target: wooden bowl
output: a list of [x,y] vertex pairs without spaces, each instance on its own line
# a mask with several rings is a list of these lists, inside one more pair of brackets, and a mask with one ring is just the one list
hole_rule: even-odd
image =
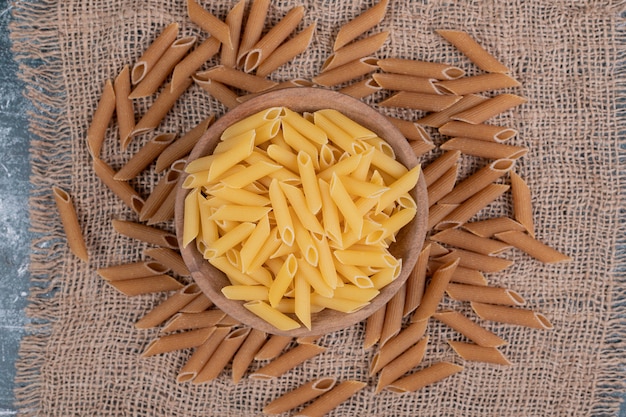
[[[417,213],[414,219],[399,232],[397,240],[388,250],[397,258],[402,258],[402,270],[400,276],[390,284],[381,289],[380,294],[371,301],[369,305],[356,312],[348,314],[326,309],[321,312],[312,314],[312,327],[309,331],[305,326],[291,331],[280,331],[243,307],[244,302],[226,299],[220,290],[230,283],[225,275],[205,260],[194,243],[181,250],[183,258],[198,286],[216,306],[232,317],[249,326],[269,333],[298,337],[319,335],[348,327],[365,319],[387,303],[407,279],[415,264],[424,241],[427,227],[428,209],[426,185],[421,175],[418,184],[411,192],[412,196],[417,203]],[[375,132],[389,143],[395,152],[397,160],[410,169],[417,165],[417,160],[405,137],[381,114],[364,103],[353,98],[336,92],[317,88],[291,88],[266,93],[241,104],[217,120],[200,139],[190,155],[188,162],[212,153],[223,131],[235,122],[269,107],[285,107],[300,113],[328,108],[337,110],[353,120]],[[176,231],[180,247],[182,247],[184,200],[190,190],[180,187],[187,175],[185,173],[180,180],[176,197],[175,215]]]

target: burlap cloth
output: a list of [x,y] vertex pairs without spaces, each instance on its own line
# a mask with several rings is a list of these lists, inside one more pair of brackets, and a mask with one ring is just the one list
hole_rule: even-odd
[[[84,136],[106,78],[113,78],[125,64],[132,64],[154,37],[168,22],[179,21],[182,33],[207,36],[187,20],[185,1],[82,0],[17,2],[12,30],[15,54],[37,113],[31,115],[32,142],[31,151],[32,173],[31,222],[36,238],[32,246],[32,288],[28,312],[33,321],[22,343],[16,383],[17,406],[23,416],[258,416],[263,405],[283,392],[319,375],[336,375],[339,380],[356,379],[371,383],[331,415],[416,416],[616,416],[625,386],[626,295],[624,269],[624,74],[625,40],[622,1],[529,1],[393,0],[380,29],[390,30],[392,36],[378,56],[413,58],[458,64],[472,73],[477,72],[467,60],[433,32],[439,28],[467,30],[508,66],[524,86],[514,91],[530,101],[499,120],[521,130],[514,143],[531,148],[515,169],[531,184],[538,238],[573,257],[571,264],[545,265],[513,251],[515,265],[504,273],[489,275],[490,283],[517,289],[528,301],[528,306],[542,312],[555,324],[552,332],[495,324],[488,326],[510,343],[502,349],[515,365],[504,367],[466,362],[464,372],[417,393],[400,396],[392,393],[372,394],[375,381],[365,373],[373,352],[362,350],[363,325],[326,336],[318,342],[329,351],[273,382],[245,380],[234,386],[228,372],[209,385],[177,384],[174,377],[191,353],[185,350],[141,360],[139,354],[158,331],[136,330],[132,324],[163,297],[157,296],[125,297],[103,283],[95,272],[96,268],[140,259],[143,246],[112,231],[110,218],[134,218],[129,211],[101,184],[92,171]],[[370,1],[306,1],[305,25],[317,20],[317,31],[309,51],[273,75],[277,81],[293,77],[312,78],[330,52],[339,25],[369,6]],[[74,197],[92,257],[88,266],[68,253],[50,191],[52,185],[64,186]],[[223,107],[193,86],[158,131],[183,133],[209,114],[223,115]],[[433,322],[428,331],[432,340],[424,363],[446,360],[461,363],[444,341],[459,335]],[[129,157],[120,153],[118,144],[109,138],[102,157],[117,168]],[[301,1],[280,1],[273,2],[268,26]],[[223,18],[235,1],[203,2],[214,14]],[[154,179],[145,174],[135,185],[146,196]],[[482,215],[510,214],[506,200]],[[400,111],[394,114],[408,118],[417,116],[418,112]],[[143,113],[151,98],[138,103],[137,113]],[[134,151],[149,135],[133,142]],[[465,313],[469,307],[456,302]]]

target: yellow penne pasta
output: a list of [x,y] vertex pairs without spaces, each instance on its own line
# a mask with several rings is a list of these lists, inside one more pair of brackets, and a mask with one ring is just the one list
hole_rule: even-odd
[[461,112],[453,115],[451,119],[472,124],[479,124],[507,110],[527,102],[527,99],[513,94],[500,94],[500,95],[490,98],[480,103],[475,106]]
[[263,414],[280,414],[293,409],[305,403],[318,397],[333,388],[336,382],[336,378],[332,377],[322,377],[308,382],[284,394],[272,401],[263,408]]
[[309,140],[316,144],[321,145],[328,143],[328,137],[325,131],[315,124],[299,114],[289,109],[283,108],[284,114],[282,120],[284,121]]
[[66,237],[68,246],[71,252],[84,262],[88,262],[89,258],[88,251],[83,236],[76,211],[70,196],[66,191],[58,187],[54,186],[52,188],[53,195]]
[[251,301],[244,304],[244,307],[270,324],[280,330],[286,331],[295,329],[300,327],[300,324],[286,315],[273,308],[268,304],[262,301],[256,300],[258,301]]
[[229,285],[231,286],[226,286],[221,289],[222,292],[227,299],[234,300],[250,301],[255,300],[262,300],[266,301],[269,299],[268,288],[260,285],[255,285],[251,286],[247,285]]
[[439,133],[450,136],[460,136],[472,139],[484,140],[501,143],[515,136],[518,133],[515,129],[499,126],[484,124],[473,124],[457,121],[451,121],[446,123],[439,128]]
[[131,89],[131,83],[129,67],[126,65],[114,80],[115,99],[116,111],[121,150],[126,150],[130,140],[130,136],[135,126],[135,120],[134,107],[132,101],[129,96]]
[[322,204],[322,199],[316,174],[310,155],[304,152],[300,151],[297,156],[298,171],[302,182],[302,186],[307,206],[311,213],[316,214],[321,210]]
[[131,72],[130,72],[132,84],[135,85],[139,83],[154,66],[159,59],[166,51],[176,38],[179,31],[179,24],[175,22],[165,27],[159,35],[144,52],[134,65]]
[[304,152],[309,155],[315,166],[318,166],[318,151],[317,147],[288,123],[284,119],[282,122],[283,138],[286,144],[293,148],[297,152]]
[[474,94],[469,94],[471,95],[464,96],[454,104],[442,111],[431,113],[415,121],[420,125],[438,128],[450,121],[452,116],[456,114],[471,108],[489,99],[486,97]]
[[333,69],[327,70],[311,79],[316,84],[328,87],[332,87],[352,80],[375,71],[378,67],[376,64],[376,59],[372,57],[364,57],[346,63]]
[[324,72],[341,66],[345,64],[362,58],[372,54],[379,50],[385,42],[389,35],[389,31],[383,31],[383,32],[361,39],[334,51],[327,59],[322,66],[322,72]]
[[255,72],[257,76],[264,77],[306,50],[312,39],[316,26],[316,22],[306,28],[272,52],[259,64]]
[[298,269],[298,264],[293,254],[289,254],[282,265],[271,285],[269,289],[269,301],[271,306],[275,308],[283,297],[288,288],[292,282]]
[[296,417],[321,417],[337,407],[360,390],[367,386],[367,383],[359,381],[349,380],[340,383],[329,391],[324,394],[312,403],[301,410],[296,415]]
[[294,285],[294,312],[300,321],[310,330],[312,325],[311,322],[311,286],[307,280],[303,275],[298,275],[293,277]]
[[233,47],[228,25],[206,10],[195,1],[193,0],[187,0],[187,7],[188,15],[191,21],[220,41],[225,47],[229,48]]
[[183,236],[183,249],[199,235],[201,229],[200,210],[200,198],[202,198],[198,187],[189,193],[185,198],[184,203],[184,216],[186,220],[184,225]]
[[[395,181],[388,185],[390,189],[382,194],[376,205],[376,213],[380,213],[384,209],[390,205],[397,199],[414,188],[418,180],[421,173],[421,166],[419,164],[401,176]],[[374,160],[372,163],[376,164]]]
[[378,60],[378,64],[385,72],[410,75],[420,77],[431,78],[443,80],[449,80],[459,78],[465,75],[465,71],[460,68],[445,64],[397,58],[387,58]]
[[[292,218],[297,217],[303,226],[312,233],[324,234],[323,229],[313,212],[309,210],[305,195],[300,189],[294,186],[283,183],[281,183],[280,186],[291,206],[290,212]],[[297,234],[295,239],[298,239]]]
[[459,30],[436,30],[436,32],[453,45],[461,52],[469,58],[472,62],[485,71],[499,73],[508,73],[510,70],[490,54],[477,42],[467,33]]
[[355,122],[337,110],[331,109],[323,109],[316,112],[316,113],[321,115],[350,135],[354,139],[363,139],[376,138],[377,134]]
[[148,110],[136,124],[131,136],[136,136],[147,132],[156,128],[161,122],[172,108],[181,95],[185,92],[192,82],[191,78],[180,81],[179,85],[175,87],[170,84],[165,86],[154,102]]
[[351,198],[350,195],[337,175],[333,174],[330,184],[329,191],[332,199],[337,207],[338,211],[342,214],[345,221],[355,233],[358,237],[362,237],[363,227],[363,218]]
[[214,258],[224,254],[229,249],[240,243],[251,234],[255,227],[254,223],[245,222],[238,225],[223,235],[217,240],[211,243],[204,255],[205,257]]
[[547,245],[520,231],[506,231],[504,232],[496,233],[495,237],[519,249],[538,260],[545,263],[567,262],[572,260],[572,258],[552,248]]
[[395,381],[387,386],[386,389],[395,393],[403,393],[416,391],[428,385],[430,385],[461,371],[464,367],[447,362],[439,362],[412,374]]
[[433,317],[462,334],[475,343],[481,346],[490,347],[498,347],[506,344],[507,342],[488,330],[477,324],[462,314],[451,310],[434,313]]

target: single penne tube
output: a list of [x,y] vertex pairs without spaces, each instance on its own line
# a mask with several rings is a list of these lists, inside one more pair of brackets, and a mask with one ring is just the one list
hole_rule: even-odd
[[129,263],[106,267],[97,269],[96,271],[101,277],[107,281],[113,281],[134,279],[166,274],[170,270],[166,266],[158,262],[144,261],[139,261],[137,262]]
[[475,301],[490,304],[522,306],[526,303],[523,297],[516,292],[512,290],[505,288],[485,286],[476,286],[465,284],[453,283],[449,283],[446,289],[447,294],[453,299],[461,301]]
[[465,75],[465,71],[459,68],[446,64],[396,58],[387,58],[378,60],[378,64],[383,71],[390,73],[411,75],[413,76],[443,80],[457,79]]
[[447,229],[429,237],[431,240],[455,247],[476,252],[485,255],[496,255],[505,251],[511,248],[512,246],[497,240],[481,237],[459,229]]
[[456,268],[459,264],[459,260],[455,258],[455,259],[448,261],[433,274],[429,284],[426,288],[420,304],[412,315],[411,320],[413,322],[417,322],[428,319],[430,317],[434,314],[443,296],[453,274]]
[[171,90],[178,88],[181,83],[190,78],[208,61],[219,51],[221,43],[217,38],[212,36],[205,40],[179,62],[177,63],[172,72],[170,87]]
[[251,330],[249,327],[234,329],[224,338],[208,360],[204,366],[192,381],[193,384],[204,384],[216,378],[224,369],[234,356],[241,345],[243,344]]
[[263,91],[274,87],[277,83],[262,77],[250,74],[222,65],[219,65],[202,72],[196,73],[194,79],[204,81],[211,80],[240,89],[254,93]]
[[459,356],[466,360],[502,365],[511,365],[511,363],[496,347],[486,347],[475,344],[448,340],[448,343]]
[[299,114],[289,109],[283,108],[284,114],[281,119],[310,141],[316,144],[321,145],[328,143],[328,136],[325,131],[312,122],[308,120]]
[[414,218],[416,214],[416,209],[412,208],[405,208],[399,210],[390,217],[380,223],[380,228],[370,233],[366,237],[365,244],[374,244],[379,243],[385,239],[392,237],[395,239],[395,236],[397,232]]
[[209,328],[204,328],[187,331],[180,333],[162,336],[150,342],[146,349],[141,353],[141,357],[147,357],[169,352],[179,350],[189,349],[203,344],[211,336],[215,329],[215,327],[207,327]]
[[304,15],[304,6],[298,6],[293,8],[275,25],[252,47],[247,51],[243,67],[246,72],[250,72],[254,70],[274,52],[285,39],[290,35],[300,22]]
[[526,228],[511,218],[505,217],[496,217],[488,219],[463,224],[463,228],[475,235],[486,238],[494,237],[498,233],[510,231],[524,231]]
[[131,99],[135,99],[149,96],[155,93],[171,73],[175,66],[180,62],[182,58],[192,47],[196,42],[196,36],[187,36],[182,38],[175,40],[168,48],[142,80],[143,81],[139,82],[128,96]]
[[437,203],[429,207],[429,214],[427,226],[428,230],[431,230],[445,218],[449,214],[461,205],[459,204],[447,204]]
[[[215,181],[226,173],[230,169],[251,155],[254,149],[255,131],[250,131],[229,139],[229,148],[221,152],[213,155],[214,157],[211,162],[208,171],[208,176],[207,181],[211,182]],[[191,164],[187,167],[191,169]]]
[[384,388],[417,366],[423,359],[427,346],[429,338],[427,335],[426,337],[422,339],[384,367],[381,372],[376,386],[375,393],[379,393]]
[[435,145],[433,144],[432,139],[428,132],[422,126],[415,122],[397,118],[395,117],[387,116],[386,118],[404,135],[407,140],[412,141],[420,141],[432,146],[430,149],[434,149]]
[[[403,195],[415,187],[421,173],[421,166],[417,165],[407,172],[398,177],[397,180],[389,184],[389,190],[384,192],[380,197],[377,203],[375,213],[379,213],[386,208]],[[376,164],[375,160],[371,163]]]
[[489,99],[481,95],[472,94],[461,97],[461,99],[449,107],[441,111],[431,113],[415,121],[420,125],[438,128],[452,120],[451,117],[456,114],[471,108]]
[[277,378],[306,361],[326,351],[326,348],[313,344],[300,344],[284,353],[271,361],[271,362],[249,375],[250,379],[264,380],[268,380]]
[[462,53],[466,56],[475,64],[480,68],[488,72],[501,73],[508,73],[509,69],[501,63],[488,52],[466,32],[458,30],[436,30],[437,33],[457,48]]
[[268,288],[264,286],[260,285],[229,285],[222,287],[221,292],[227,299],[232,300],[250,301],[255,300],[261,300],[268,301]]
[[435,83],[437,89],[444,93],[458,95],[464,95],[520,86],[521,84],[516,80],[508,75],[501,73],[490,73],[488,74],[482,74],[474,76],[460,78],[455,80],[449,80],[439,81]]
[[465,336],[478,345],[488,347],[497,347],[507,344],[507,342],[496,335],[492,332],[479,325],[462,314],[458,312],[450,310],[445,310],[434,314],[433,317]]
[[166,85],[148,110],[136,124],[131,136],[136,136],[155,129],[161,122],[172,108],[178,99],[187,89],[192,83],[192,79],[190,78],[181,81],[177,88],[170,85]]
[[127,181],[134,178],[157,158],[159,154],[173,142],[176,136],[175,134],[159,134],[146,143],[114,176],[114,179],[123,181]]
[[336,377],[321,377],[323,378],[318,378],[301,385],[297,388],[286,393],[275,399],[265,406],[262,410],[264,414],[280,414],[292,410],[297,407],[302,405],[307,402],[314,399],[327,392],[335,386],[336,381]]
[[402,91],[429,94],[441,94],[435,87],[435,83],[437,80],[432,78],[418,77],[410,75],[387,73],[376,73],[371,76],[381,88],[394,91]]
[[166,51],[176,38],[179,31],[179,24],[175,22],[165,27],[159,35],[144,52],[134,65],[131,72],[130,72],[132,84],[135,85],[139,83],[154,66],[159,59]]
[[238,51],[237,64],[238,67],[243,67],[245,63],[245,58],[247,53],[261,38],[270,3],[270,0],[253,0],[248,14],[246,24],[241,39]]
[[181,172],[174,170],[170,170],[160,179],[147,199],[139,215],[140,221],[145,221],[151,218],[156,212],[170,193],[175,187],[178,182]]
[[517,130],[511,128],[493,125],[483,124],[473,124],[457,121],[450,121],[439,127],[439,132],[444,135],[451,136],[460,136],[475,139],[501,143],[513,137],[518,133]]
[[243,241],[251,234],[255,227],[253,223],[249,222],[245,222],[239,224],[231,230],[225,233],[217,240],[211,243],[204,255],[210,259],[216,258],[222,255],[227,251]]
[[298,270],[298,262],[293,254],[289,254],[276,275],[269,288],[268,297],[271,306],[275,308],[283,297],[289,287],[292,283],[295,275]]
[[169,275],[154,275],[156,276],[116,281],[109,281],[109,284],[122,293],[127,296],[134,296],[153,293],[174,291],[180,289],[185,286]]
[[329,70],[339,67],[350,62],[352,62],[373,54],[380,49],[387,39],[389,35],[389,31],[383,31],[383,32],[369,36],[365,38],[361,39],[334,51],[323,64],[321,69],[322,73]]
[[158,326],[173,316],[194,299],[200,295],[201,291],[196,284],[189,284],[152,309],[134,324],[137,329],[146,329]]
[[53,195],[62,224],[70,251],[81,260],[88,263],[89,257],[88,252],[74,205],[70,196],[66,191],[53,185],[52,189]]
[[496,238],[517,248],[538,260],[545,263],[567,262],[572,260],[572,258],[560,252],[541,242],[521,231],[506,231],[494,234]]
[[512,324],[528,327],[542,329],[551,329],[554,327],[550,322],[543,314],[531,310],[512,307],[487,304],[476,302],[471,302],[471,307],[481,319],[503,323]]
[[354,98],[360,99],[364,98],[381,90],[382,88],[377,84],[373,78],[369,77],[359,81],[355,82],[338,90],[341,93],[350,96]]
[[506,191],[509,189],[509,185],[497,184],[491,184],[479,191],[471,197],[467,199],[451,212],[434,227],[438,230],[441,230],[449,228],[457,227],[465,223],[481,210],[494,201]]
[[448,194],[441,198],[441,203],[452,204],[459,204],[471,197],[484,188],[493,183],[512,169],[515,164],[515,160],[509,159],[498,159],[482,168],[467,178],[456,185]]
[[450,250],[442,245],[438,243],[429,237],[424,243],[430,245],[431,249],[430,250],[430,257],[432,258],[444,255],[450,252]]
[[178,160],[182,159],[189,154],[199,139],[206,131],[208,127],[215,119],[214,115],[210,115],[203,120],[197,125],[181,137],[173,142],[164,150],[159,154],[156,163],[155,172],[161,172]]
[[322,204],[322,200],[317,177],[316,176],[315,168],[311,159],[310,155],[302,151],[299,151],[297,157],[298,170],[302,182],[302,186],[306,202],[308,208],[313,214],[317,214],[321,210]]
[[[428,200],[429,206],[433,205],[439,201],[451,192],[455,187],[456,180],[458,172],[458,165],[456,164],[449,168],[446,172],[427,188]],[[455,203],[454,201],[449,203]]]
[[440,381],[464,369],[462,366],[447,362],[439,362],[419,371],[397,380],[388,385],[386,389],[392,392],[400,394],[403,393],[416,391],[426,386]]
[[305,51],[311,42],[316,26],[316,22],[306,28],[272,52],[258,66],[255,72],[256,76],[263,77],[267,76],[272,72],[284,64],[290,61],[298,55]]
[[412,346],[418,342],[424,335],[426,331],[428,320],[424,320],[412,323],[403,329],[383,346],[379,350],[374,356],[370,364],[369,374],[372,376],[376,374],[388,364],[408,350]]
[[237,94],[227,86],[217,81],[209,79],[208,80],[204,80],[194,77],[194,81],[204,90],[222,104],[229,109],[231,109],[239,105],[239,101],[237,99]]
[[126,182],[114,180],[115,171],[102,160],[95,158],[92,165],[95,173],[107,187],[123,201],[130,208],[137,213],[140,213],[144,203],[143,199],[134,188],[133,188]]
[[87,132],[86,139],[88,149],[91,155],[95,159],[99,159],[107,128],[111,121],[116,107],[116,102],[115,91],[111,80],[107,80],[105,84]]
[[348,22],[342,25],[337,34],[333,46],[333,51],[336,51],[348,44],[364,33],[371,29],[382,21],[386,13],[386,11],[389,1],[387,0],[380,0],[379,2]]
[[331,298],[334,294],[334,290],[324,279],[319,270],[310,264],[303,258],[298,258],[297,262],[299,274],[303,277],[316,292],[322,296]]
[[431,94],[414,92],[400,91],[379,103],[380,106],[385,107],[399,107],[425,111],[438,112],[446,109],[461,99],[461,96]]
[[270,204],[270,201],[268,197],[243,189],[232,188],[223,184],[217,184],[208,191],[210,195],[214,196],[238,205],[263,206]]
[[427,187],[431,186],[438,179],[453,166],[458,163],[460,155],[460,151],[447,151],[433,161],[423,169],[423,174]]
[[258,253],[261,251],[271,230],[268,217],[265,216],[256,224],[254,229],[248,238],[243,244],[240,252],[241,260],[241,270],[245,273],[252,271],[249,269]]
[[334,296],[340,298],[353,300],[358,301],[370,301],[376,297],[380,292],[376,289],[372,287],[368,288],[363,288],[347,283],[342,286],[338,287],[334,290]]
[[348,265],[363,266],[370,266],[378,268],[392,267],[397,264],[397,259],[387,252],[379,252],[356,250],[335,250],[333,253],[336,258],[341,262]]
[[293,337],[274,334],[270,336],[255,355],[254,359],[258,361],[267,360],[271,360],[279,356],[289,344],[293,341]]
[[150,226],[159,223],[166,222],[174,217],[175,211],[175,198],[177,193],[174,187],[169,193],[163,200],[161,204],[152,216],[148,219],[147,224]]
[[346,132],[354,139],[367,139],[376,138],[379,136],[367,128],[354,121],[335,109],[321,109],[316,112],[319,113]]
[[224,338],[231,332],[230,328],[224,327],[216,327],[211,335],[202,345],[198,346],[193,354],[179,372],[176,379],[179,383],[191,381],[195,378],[204,367],[221,343]]
[[220,41],[226,48],[233,48],[230,32],[228,25],[216,17],[205,9],[194,0],[187,0],[187,7],[188,15],[191,21]]
[[[346,189],[339,177],[334,173],[330,182],[330,195],[338,210],[342,214],[345,221],[356,234],[358,237],[362,237],[363,225],[363,218],[353,201],[352,198]],[[345,262],[349,264],[354,264],[349,262]]]
[[114,229],[119,233],[129,238],[172,249],[178,249],[178,242],[175,234],[135,222],[113,219],[111,223]]
[[[181,330],[190,330],[215,326],[227,315],[224,312],[218,309],[213,309],[211,310],[207,310],[195,313],[188,313],[180,312],[175,314],[161,329],[161,333],[169,333]],[[202,299],[199,296],[195,301]]]
[[265,332],[255,329],[251,329],[251,330],[233,358],[232,363],[232,377],[233,383],[237,384],[241,379],[254,359],[254,356],[265,342],[267,339],[267,335]]
[[294,417],[322,417],[348,399],[360,390],[366,387],[368,383],[352,380],[348,380],[340,383],[330,390],[321,396],[315,401],[298,412]]
[[267,262],[267,261],[280,247],[283,242],[279,235],[278,227],[272,227],[269,233],[265,242],[248,267],[248,270],[254,270],[260,267]]
[[501,94],[488,99],[480,103],[475,106],[461,112],[454,114],[451,118],[454,120],[460,121],[472,124],[479,124],[507,110],[527,102],[527,99],[513,94]]
[[226,17],[225,22],[229,29],[231,43],[231,47],[223,47],[221,51],[220,63],[226,67],[235,68],[237,64],[238,49],[241,33],[246,2],[244,0],[240,0],[231,9]]
[[212,301],[204,294],[200,294],[200,295],[191,301],[178,311],[181,313],[200,313],[212,307],[213,305]]
[[339,211],[332,198],[330,191],[330,186],[327,182],[320,178],[319,177],[318,183],[322,200],[322,215],[324,231],[328,239],[336,243],[340,243],[342,239],[340,226]]
[[[484,275],[481,271],[464,267],[458,266],[457,267],[450,280],[450,282],[454,282],[461,283],[478,286],[487,286],[487,281]],[[445,264],[431,259],[428,263],[428,269],[431,273],[435,271],[439,268]]]
[[311,234],[318,253],[318,267],[324,280],[332,289],[336,289],[340,280],[337,273],[329,243],[325,235]]
[[491,159],[518,159],[523,156],[528,152],[528,148],[519,146],[510,145],[460,137],[455,137],[443,143],[440,148],[444,150],[457,150],[464,154]]
[[[291,205],[290,209],[291,217],[294,221],[296,217],[306,229],[312,233],[323,234],[323,229],[313,212],[309,210],[305,195],[299,188],[285,183],[280,183],[280,186],[286,198]],[[296,240],[299,238],[296,232]],[[306,251],[302,253],[306,255]],[[311,245],[307,245],[308,248]],[[316,265],[316,262],[312,263]]]
[[288,316],[280,312],[263,301],[256,300],[254,301],[250,301],[244,304],[244,307],[270,324],[280,330],[286,331],[295,329],[300,327],[299,323]]
[[453,259],[459,259],[459,266],[484,272],[498,272],[507,268],[513,264],[512,260],[480,254],[472,251],[468,251],[460,249],[454,249],[448,253],[439,257],[433,259],[439,262],[445,263]]
[[401,329],[406,292],[406,286],[403,285],[386,304],[385,316],[380,338],[379,342],[379,346],[384,346],[388,341],[399,333]]
[[374,346],[380,339],[381,334],[384,323],[385,315],[386,305],[384,305],[377,310],[371,315],[366,319],[365,333],[363,343],[363,348],[368,349]]
[[312,80],[315,84],[321,85],[327,87],[332,87],[350,81],[374,71],[378,68],[376,64],[376,59],[372,57],[364,57],[346,63],[340,66],[330,70],[328,70],[314,77]]
[[532,200],[530,189],[522,177],[511,170],[510,175],[511,190],[513,205],[513,214],[516,221],[523,226],[531,237],[535,237]]
[[314,82],[300,78],[294,78],[294,79],[283,81],[279,83],[273,87],[269,89],[259,93],[252,93],[243,95],[238,97],[237,100],[242,103],[260,95],[266,92],[279,90],[289,88],[310,87],[314,86]]
[[310,298],[311,292],[311,285],[303,275],[297,275],[293,277],[294,299],[294,312],[299,320],[310,330],[312,325],[311,322],[311,302]]
[[417,261],[405,284],[406,288],[405,304],[403,310],[403,317],[405,317],[416,309],[421,302],[424,292],[426,281],[427,270],[429,255],[430,257],[431,244],[426,243],[418,256]]
[[271,209],[270,207],[230,205],[228,204],[221,206],[214,211],[209,218],[211,220],[225,220],[241,222],[255,222],[266,216]]
[[121,149],[124,151],[128,146],[131,133],[135,126],[135,120],[134,107],[131,98],[129,95],[131,91],[131,83],[129,67],[126,65],[115,79],[114,83],[115,95],[116,111]]

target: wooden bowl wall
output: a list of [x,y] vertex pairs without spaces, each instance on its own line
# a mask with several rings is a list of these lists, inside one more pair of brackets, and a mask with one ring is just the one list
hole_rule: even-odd
[[[212,300],[216,306],[232,317],[249,326],[270,333],[297,337],[319,335],[351,326],[365,319],[384,305],[399,290],[410,274],[415,264],[425,238],[428,214],[428,204],[425,180],[421,175],[418,184],[411,192],[412,196],[417,203],[417,213],[413,221],[404,227],[399,233],[396,242],[388,249],[397,258],[402,258],[402,270],[399,277],[381,290],[380,294],[372,300],[368,306],[356,312],[348,314],[326,309],[321,312],[312,314],[312,327],[310,331],[305,327],[286,332],[278,330],[243,307],[244,302],[226,299],[220,290],[230,283],[225,275],[206,261],[193,243],[181,250],[183,258],[197,284],[208,298]],[[200,139],[190,155],[188,162],[212,153],[219,140],[222,133],[227,127],[240,120],[269,107],[285,107],[300,113],[329,108],[339,111],[348,117],[373,131],[388,142],[394,150],[398,161],[410,169],[416,166],[418,162],[404,136],[379,112],[362,102],[351,97],[332,91],[316,88],[291,88],[266,93],[241,104],[217,120]],[[190,190],[184,189],[180,186],[188,175],[184,174],[180,180],[176,197],[175,219],[176,231],[181,249],[182,247],[184,200]]]

